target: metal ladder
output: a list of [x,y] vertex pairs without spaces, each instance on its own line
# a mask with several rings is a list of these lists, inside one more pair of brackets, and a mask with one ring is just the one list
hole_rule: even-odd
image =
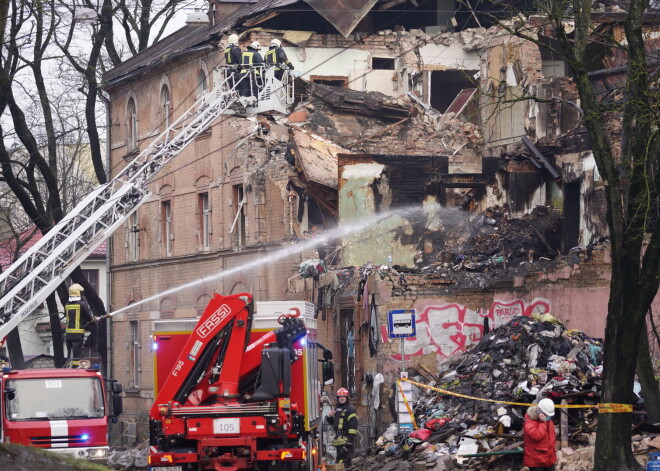
[[44,301],[69,275],[84,260],[126,220],[150,196],[147,185],[160,170],[200,134],[206,130],[215,118],[224,113],[238,100],[238,82],[230,86],[226,81],[220,89],[206,93],[157,137],[111,181],[98,187],[83,199],[79,204],[0,276],[0,341],[4,337]]

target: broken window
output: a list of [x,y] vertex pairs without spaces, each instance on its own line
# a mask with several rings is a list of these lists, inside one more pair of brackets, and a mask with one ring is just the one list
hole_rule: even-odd
[[173,230],[172,225],[172,216],[171,201],[163,201],[161,207],[162,238],[163,238],[166,257],[172,255]]
[[129,336],[130,364],[128,369],[131,374],[129,384],[129,388],[139,389],[140,383],[140,375],[139,377],[140,369],[140,343],[139,322],[135,320],[131,320],[128,324],[129,330]]
[[245,196],[243,185],[239,184],[240,185],[233,185],[233,207],[235,216],[230,229],[230,234],[236,232],[236,236],[234,240],[236,241],[239,248],[245,246],[246,242],[246,221],[245,212],[246,194]]
[[377,70],[395,70],[395,59],[393,58],[376,57],[372,57],[372,69]]
[[355,343],[354,320],[354,309],[340,309],[340,327],[341,349],[340,369],[341,371],[341,386],[347,388],[352,395],[356,392],[355,376]]
[[574,182],[563,182],[563,221],[562,248],[564,253],[569,253],[570,249],[579,245],[580,213],[580,191],[581,183],[579,180]]
[[430,91],[430,105],[444,114],[452,103],[464,89],[473,89],[478,88],[478,84],[473,77],[478,71],[462,70],[448,70],[444,71],[432,71],[430,79],[431,80]]
[[130,215],[128,223],[127,245],[128,255],[128,261],[137,261],[139,257],[139,230],[140,232],[137,210]]
[[211,229],[210,218],[209,196],[208,192],[198,194],[199,229],[200,227],[200,243],[202,250],[209,250]]
[[310,82],[317,83],[325,85],[337,87],[346,88],[348,87],[348,77],[344,76],[310,76]]
[[130,97],[128,101],[127,108],[127,149],[129,153],[133,152],[137,150],[138,141],[137,136],[137,109],[135,101],[133,97]]

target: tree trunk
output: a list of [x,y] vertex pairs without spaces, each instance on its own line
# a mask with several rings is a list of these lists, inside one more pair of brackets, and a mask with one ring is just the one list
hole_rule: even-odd
[[642,387],[642,392],[644,399],[644,403],[647,415],[647,421],[650,423],[660,423],[660,387],[653,368],[653,363],[650,354],[647,328],[645,324],[642,330],[642,334],[640,340],[640,348],[637,361],[637,374]]
[[10,359],[11,367],[14,369],[25,369],[25,365],[21,342],[19,332],[19,328],[15,327],[7,336],[7,343],[8,355]]
[[48,307],[50,321],[52,342],[53,342],[53,352],[55,367],[60,368],[64,365],[66,356],[64,350],[64,338],[61,326],[60,314],[58,311],[58,306],[55,298],[55,294],[51,294],[47,298],[46,302]]

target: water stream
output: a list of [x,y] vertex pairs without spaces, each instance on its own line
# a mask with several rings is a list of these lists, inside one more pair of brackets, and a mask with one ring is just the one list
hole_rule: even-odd
[[[427,219],[434,213],[438,214],[452,210],[435,205],[430,208],[427,204],[423,207],[418,205],[394,209],[387,212],[383,212],[355,222],[344,224],[320,234],[308,240],[294,244],[272,252],[263,257],[258,257],[251,261],[227,270],[223,270],[213,274],[203,276],[193,281],[168,289],[144,299],[133,303],[108,314],[109,317],[164,296],[237,273],[255,268],[262,265],[272,263],[315,247],[326,242],[352,234],[356,234],[375,225],[384,220],[393,216],[418,216]],[[384,231],[392,230],[388,226]]]

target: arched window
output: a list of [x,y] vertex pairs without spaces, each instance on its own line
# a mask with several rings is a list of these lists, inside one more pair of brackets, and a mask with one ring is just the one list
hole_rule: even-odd
[[134,97],[129,97],[127,108],[127,142],[128,152],[132,152],[136,150],[138,146],[137,131],[137,108]]
[[204,69],[200,69],[197,75],[196,96],[199,98],[206,92],[208,87],[207,84],[207,75]]
[[171,106],[170,91],[168,85],[164,84],[161,90],[160,100],[160,104],[163,115],[163,119],[164,129],[169,128],[171,123]]

